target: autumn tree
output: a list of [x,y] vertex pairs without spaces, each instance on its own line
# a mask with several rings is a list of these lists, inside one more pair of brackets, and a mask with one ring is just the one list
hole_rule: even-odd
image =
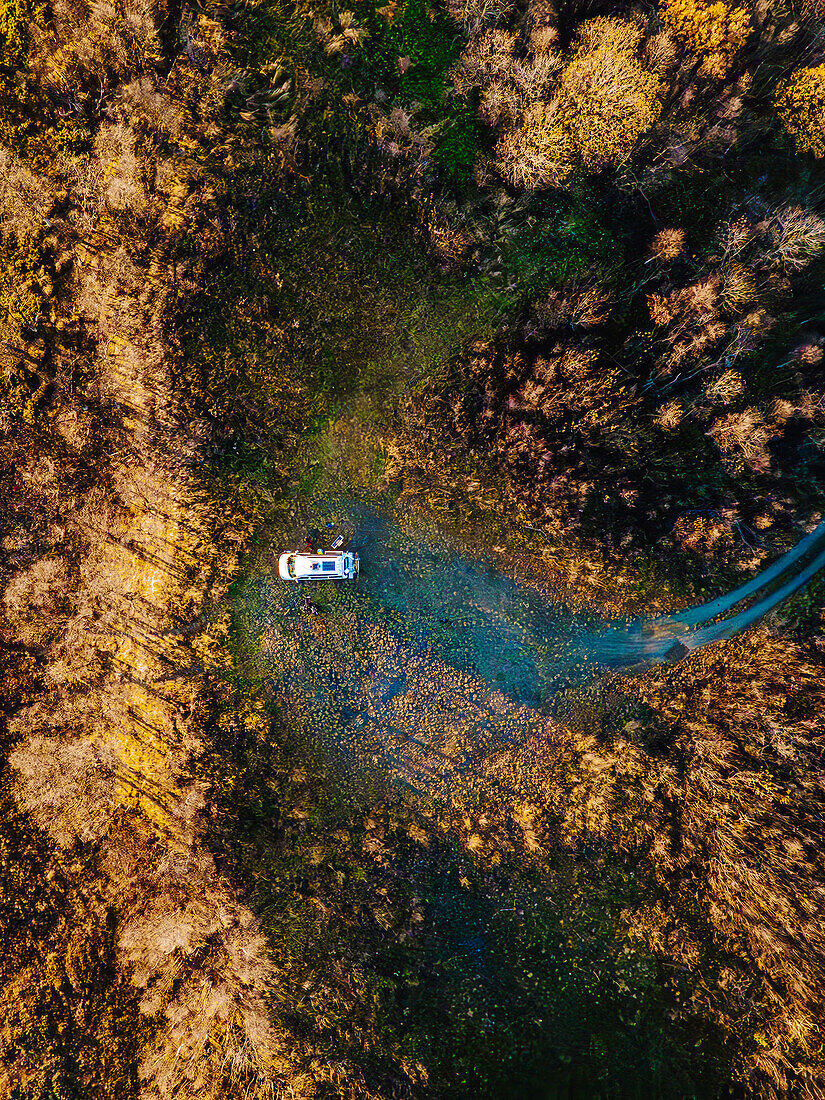
[[809,152],[816,157],[825,157],[825,63],[817,66],[798,70],[786,81],[780,85],[776,99],[776,108],[784,127],[794,140],[799,152]]
[[628,159],[638,138],[652,127],[661,112],[662,85],[657,75],[642,64],[637,51],[643,33],[635,24],[619,19],[601,17],[582,23],[569,60],[545,102],[532,102],[500,138],[497,148],[500,171],[515,185],[529,188],[560,185],[576,168],[595,172]]
[[598,18],[582,24],[575,44],[573,57],[562,75],[559,87],[559,110],[582,164],[590,171],[626,160],[639,137],[650,129],[661,111],[662,86],[657,76],[642,65],[636,53],[643,33],[637,25],[617,19]]
[[745,43],[750,33],[750,13],[745,7],[732,7],[720,0],[713,2],[706,0],[665,0],[661,10],[662,20],[679,44],[690,54],[701,59],[699,74],[706,77],[721,78],[727,72],[735,55]]

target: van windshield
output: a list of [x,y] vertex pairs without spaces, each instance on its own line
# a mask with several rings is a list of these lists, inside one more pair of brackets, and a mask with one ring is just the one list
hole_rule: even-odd
[[291,578],[295,578],[295,560],[293,556],[290,556],[287,560],[287,567],[288,573]]

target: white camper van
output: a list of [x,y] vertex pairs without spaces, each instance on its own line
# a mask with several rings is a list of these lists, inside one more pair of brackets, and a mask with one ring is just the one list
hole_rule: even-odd
[[278,565],[279,577],[284,580],[302,581],[309,580],[342,580],[355,578],[359,570],[359,559],[357,554],[350,551],[319,551],[315,553],[287,551],[280,555]]

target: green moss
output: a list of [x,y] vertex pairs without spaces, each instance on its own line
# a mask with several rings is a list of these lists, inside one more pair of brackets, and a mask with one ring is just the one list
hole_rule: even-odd
[[412,64],[400,77],[399,93],[404,97],[428,105],[435,105],[443,100],[445,92],[445,74],[460,52],[461,39],[441,7],[432,4],[427,0],[405,0],[400,13],[379,39],[387,54],[395,60],[407,56]]
[[481,148],[489,143],[489,139],[478,119],[476,111],[465,101],[453,99],[448,117],[448,125],[439,139],[433,152],[433,159],[444,167],[449,176],[455,181],[462,181],[467,179],[471,173]]

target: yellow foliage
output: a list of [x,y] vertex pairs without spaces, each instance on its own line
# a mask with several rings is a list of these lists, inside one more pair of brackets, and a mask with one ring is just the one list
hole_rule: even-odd
[[678,42],[690,53],[703,58],[700,74],[709,77],[721,78],[726,72],[734,56],[745,43],[750,33],[750,11],[742,7],[732,8],[720,0],[665,0],[661,9],[662,20]]
[[786,129],[793,137],[799,152],[810,152],[816,157],[825,157],[825,63],[818,66],[799,70],[780,86],[776,99],[777,111]]
[[644,68],[636,54],[642,32],[633,24],[619,19],[599,17],[582,24],[574,46],[573,55],[560,76],[555,99],[548,103],[533,102],[503,134],[496,148],[500,170],[515,185],[527,188],[560,185],[577,166],[594,172],[627,159],[637,139],[652,126],[660,112],[662,84],[654,72]]
[[583,165],[590,170],[598,170],[608,164],[621,162],[629,155],[636,140],[652,126],[661,111],[661,82],[655,74],[641,65],[636,52],[641,36],[640,30],[633,24],[615,18],[596,18],[581,25],[575,44],[573,58],[564,71],[559,84],[559,115]]
[[21,0],[0,0],[0,62],[7,65],[17,65],[23,62],[28,48],[27,24],[32,15],[28,5]]
[[559,186],[572,172],[574,165],[574,146],[570,137],[552,106],[536,104],[528,109],[521,118],[519,124],[505,131],[498,143],[496,150],[500,168],[505,176],[515,185],[529,189],[545,186]]

